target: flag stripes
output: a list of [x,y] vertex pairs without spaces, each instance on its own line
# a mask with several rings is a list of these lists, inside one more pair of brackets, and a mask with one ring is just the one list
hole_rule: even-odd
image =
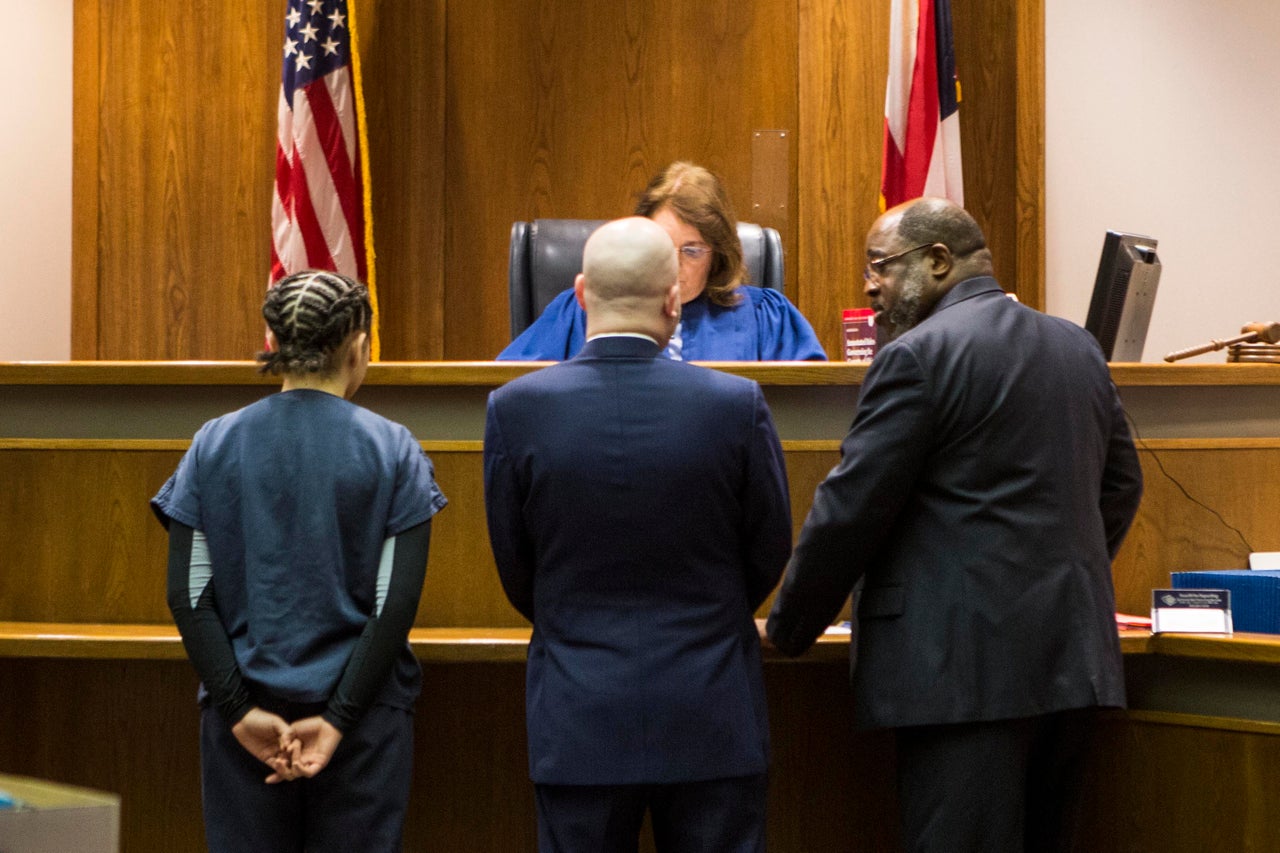
[[271,282],[303,269],[323,269],[339,272],[372,284],[367,255],[367,228],[361,141],[352,68],[352,41],[347,0],[288,0],[282,78],[278,103],[277,150],[272,212]]
[[886,88],[881,198],[881,210],[921,196],[943,196],[963,205],[963,190],[959,130],[959,85],[956,72],[949,0],[892,0],[891,12],[889,72]]

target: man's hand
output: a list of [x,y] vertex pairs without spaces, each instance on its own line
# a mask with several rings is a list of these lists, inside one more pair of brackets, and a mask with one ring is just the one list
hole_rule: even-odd
[[1247,324],[1241,328],[1241,333],[1256,333],[1259,341],[1272,344],[1280,343],[1280,322],[1273,322],[1269,323],[1261,322]]
[[314,777],[328,764],[342,738],[342,732],[320,716],[314,716],[294,721],[293,730],[298,740],[299,750],[293,761],[292,769],[302,776]]
[[293,728],[280,716],[255,707],[232,727],[232,733],[243,748],[274,771],[265,781],[270,784],[297,778],[298,774],[294,766],[298,749],[298,743]]
[[767,620],[762,618],[756,618],[754,621],[763,649],[770,650],[776,648],[767,633]]

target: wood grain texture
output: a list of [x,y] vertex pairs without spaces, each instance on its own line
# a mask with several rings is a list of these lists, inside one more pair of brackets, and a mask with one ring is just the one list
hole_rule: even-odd
[[[1019,18],[1022,14],[1018,0],[989,0],[980,4],[952,4],[957,71],[961,84],[960,124],[965,190],[965,206],[983,228],[992,254],[996,276],[1007,290],[1015,291],[1022,302],[1034,308],[1044,307],[1035,281],[1021,281],[1022,240],[1034,238],[1035,227],[1024,228],[1020,218],[1025,207],[1018,194],[1023,164],[1019,157],[1020,110],[1019,74],[1025,71],[1019,65]],[[1043,211],[1026,210],[1032,221],[1043,216]],[[1038,244],[1028,247],[1028,251],[1040,251]],[[1035,69],[1025,69],[1027,73],[1036,74]]]
[[82,0],[73,5],[73,53],[74,75],[73,89],[72,210],[72,276],[71,357],[75,359],[93,359],[99,356],[98,250],[101,197],[99,192],[100,102],[101,96],[100,31],[100,10],[98,0]]
[[365,0],[355,5],[368,127],[376,266],[376,286],[383,359],[444,359],[445,258],[443,249],[446,212],[443,179],[446,170],[444,109],[446,93],[446,0]]
[[187,661],[126,661],[22,660],[0,660],[0,695],[7,697],[0,705],[0,763],[8,772],[111,792],[121,796],[121,850],[131,853],[184,853],[204,850],[200,797],[198,719],[196,701],[197,680]]
[[1046,306],[1046,268],[1045,141],[1045,41],[1044,0],[1023,0],[1017,4],[1015,83],[1016,95],[1015,183],[1016,187],[1014,214],[1017,230],[1016,264],[1013,271],[1019,297],[1025,304],[1044,310]]
[[[7,771],[115,792],[122,796],[122,849],[134,853],[182,853],[204,850],[198,774],[198,725],[194,675],[185,661],[64,661],[0,659],[0,762]],[[1082,849],[1104,853],[1195,853],[1206,850],[1272,850],[1278,838],[1274,815],[1280,804],[1270,779],[1280,759],[1280,738],[1266,734],[1171,724],[1116,714],[1106,719],[1092,749],[1085,792]],[[523,665],[514,663],[437,664],[424,667],[424,691],[415,708],[415,772],[405,838],[405,850],[534,851],[533,795],[525,760]],[[890,851],[898,849],[893,743],[882,734],[853,733],[846,667],[833,661],[825,664],[772,663],[765,666],[773,744],[768,847],[781,853],[827,850]]]
[[1270,501],[1260,500],[1253,483],[1274,482],[1280,475],[1280,450],[1273,446],[1224,446],[1218,443],[1179,442],[1175,445],[1140,451],[1146,489],[1137,518],[1113,566],[1117,608],[1122,612],[1144,614],[1150,611],[1152,589],[1168,587],[1171,571],[1245,568],[1249,550],[1280,550],[1280,525]]
[[[25,571],[0,573],[0,619],[25,621],[168,622],[164,593],[165,538],[146,505],[175,467],[182,451],[169,444],[128,443],[126,450],[106,442],[8,442],[0,450],[0,478],[9,486],[0,492],[0,539],[9,543],[11,558]],[[1249,550],[1280,550],[1280,530],[1268,505],[1242,484],[1280,475],[1280,446],[1273,440],[1157,441],[1141,453],[1147,487],[1139,514],[1113,568],[1117,606],[1122,612],[1145,613],[1150,607],[1150,589],[1167,586],[1172,570],[1243,567]],[[526,622],[504,601],[489,547],[483,508],[482,451],[467,442],[443,443],[431,451],[438,479],[452,503],[434,521],[430,562],[417,624],[421,627],[523,627]],[[832,442],[794,442],[786,449],[794,532],[803,524],[815,489],[840,456]],[[1171,477],[1181,483],[1204,507],[1185,496]],[[1226,525],[1238,528],[1244,540]]]
[[[200,798],[196,678],[186,661],[0,660],[0,763],[6,771],[114,792],[122,796],[122,849],[131,853],[182,853],[204,850]],[[506,853],[536,850],[533,790],[528,780],[524,723],[524,665],[518,662],[425,665],[423,692],[415,708],[414,778],[405,836],[406,851],[467,850]],[[842,838],[875,838],[895,829],[882,810],[889,788],[877,781],[884,750],[874,737],[852,735],[846,671],[843,660],[814,665],[772,664],[765,666],[775,758],[771,782],[769,849],[800,852],[844,848]],[[860,770],[850,788],[850,767]],[[91,732],[94,748],[85,748]]]
[[6,565],[21,569],[0,572],[0,620],[165,623],[169,618],[164,592],[167,538],[146,505],[182,457],[178,451],[8,450],[0,452],[0,515],[0,541],[6,542]]
[[267,279],[271,190],[275,159],[275,118],[283,24],[280,8],[270,4],[200,4],[196,7],[139,0],[100,0],[100,67],[107,70],[100,85],[98,154],[99,222],[97,246],[98,352],[99,358],[244,358],[260,347],[262,326],[258,311]]
[[[462,441],[431,445],[438,476],[453,504],[438,516],[419,627],[457,630],[419,633],[415,646],[425,664],[424,693],[415,711],[415,781],[405,849],[534,850],[532,795],[525,766],[519,618],[501,599],[484,526],[479,447]],[[141,852],[202,850],[193,674],[181,660],[114,660],[75,646],[75,659],[0,658],[0,763],[6,769],[123,794],[125,850]],[[0,443],[0,537],[23,572],[0,572],[0,619],[168,623],[163,596],[164,538],[145,505],[182,453],[169,443],[80,441]],[[1267,793],[1277,739],[1265,727],[1235,732],[1147,715],[1116,722],[1100,741],[1085,814],[1090,851],[1138,851],[1131,839],[1157,839],[1166,850],[1270,849],[1274,827],[1258,817],[1275,809]],[[774,752],[770,797],[770,848],[781,851],[895,850],[897,826],[892,746],[882,735],[852,734],[846,664],[838,644],[830,644],[800,664],[772,658],[765,664]],[[1280,549],[1272,512],[1249,483],[1272,482],[1280,471],[1280,442],[1275,439],[1179,440],[1149,443],[1170,473],[1244,532],[1255,548]],[[1142,612],[1155,574],[1185,559],[1239,559],[1233,535],[1178,491],[1143,451],[1148,490],[1135,530],[1115,569],[1120,607]],[[1129,636],[1126,651],[1275,663],[1275,639],[1253,638],[1217,645],[1197,638]],[[815,487],[839,456],[833,441],[795,441],[786,449],[795,530],[802,523]],[[775,384],[806,384],[805,372],[750,364],[740,368]],[[398,371],[446,382],[452,366],[387,366],[384,381],[407,381]],[[144,382],[173,383],[183,370],[174,366],[136,368]],[[1168,808],[1210,815],[1213,827],[1201,830],[1179,815],[1168,828]],[[847,384],[855,368],[838,365],[819,369],[836,384]],[[1203,806],[1206,786],[1225,787],[1230,804]],[[110,383],[135,367],[104,366],[96,380]],[[1223,369],[1193,380],[1232,383],[1242,374]],[[467,382],[483,382],[488,368],[457,365]],[[1137,383],[1164,384],[1164,374],[1145,372],[1130,377]],[[196,372],[228,370],[248,383],[239,367],[195,367]],[[95,733],[94,750],[85,750],[85,732]],[[1205,839],[1227,839],[1218,849]]]
[[[151,513],[147,503],[174,470],[183,453],[166,442],[157,450],[148,442],[124,442],[125,450],[103,442],[9,443],[0,448],[0,480],[8,485],[0,494],[0,541],[8,542],[10,557],[25,571],[0,573],[0,621],[116,623],[167,623],[170,619],[165,598],[166,535]],[[451,504],[434,518],[429,563],[416,625],[423,628],[456,627],[521,628],[528,624],[505,600],[489,545],[483,498],[482,451],[475,448],[431,451],[437,479]],[[794,530],[803,522],[815,486],[838,459],[838,452],[822,444],[787,452]],[[759,612],[767,614],[768,601]]]
[[[278,385],[279,378],[259,375],[252,360],[167,362],[91,360],[66,362],[0,362],[0,385],[159,385],[182,386],[217,385]],[[1239,388],[1280,386],[1280,369],[1264,364],[1155,364],[1121,363],[1109,365],[1113,381],[1120,387],[1206,387]],[[548,362],[402,362],[386,361],[370,366],[364,385],[470,385],[495,387],[531,371],[547,366]],[[818,386],[827,385],[857,386],[864,378],[868,367],[865,363],[773,362],[700,362],[705,366],[752,379],[763,385]]]
[[[864,303],[859,275],[865,231],[875,216],[880,166],[888,1],[859,6],[826,0],[610,5],[577,0],[471,4],[457,0],[373,0],[359,7],[369,131],[384,359],[488,359],[507,342],[506,255],[511,222],[540,217],[610,217],[627,213],[647,178],[673,158],[693,159],[721,173],[742,219],[751,221],[752,131],[791,130],[787,157],[790,211],[780,221],[787,260],[787,292],[810,318],[829,352],[839,353],[839,309]],[[77,358],[242,358],[256,350],[260,339],[258,310],[266,277],[281,25],[277,7],[206,4],[197,15],[176,0],[87,0],[76,7],[74,204],[73,351]],[[1043,302],[1043,1],[985,0],[953,9],[963,100],[961,115],[968,206],[988,232],[998,271],[1034,307]]]
[[432,538],[427,572],[416,624],[423,626],[469,626],[524,627],[529,624],[507,601],[502,591],[489,543],[483,496],[483,465],[481,452],[432,453],[437,480],[451,503],[432,520]]
[[[28,622],[0,621],[0,658],[112,660],[176,660],[187,658],[174,624],[115,624],[72,622]],[[524,663],[531,634],[530,628],[480,627],[412,628],[409,634],[409,645],[423,664],[454,663]],[[807,661],[844,662],[849,658],[848,637],[833,634],[821,637],[807,655]],[[782,660],[784,655],[767,646],[764,650],[764,660]],[[1256,655],[1260,644],[1250,641],[1248,651],[1230,651],[1234,655]]]
[[888,60],[889,0],[854,4],[832,0],[803,0],[799,4],[799,106],[800,123],[799,210],[799,252],[790,262],[798,268],[799,282],[798,306],[811,322],[830,357],[839,358],[842,350],[841,309],[867,305],[862,291],[866,233],[878,215],[883,136],[883,107]]
[[[446,247],[446,358],[492,358],[507,342],[506,268],[511,223],[543,217],[610,218],[629,213],[648,178],[674,159],[691,159],[719,173],[742,218],[750,195],[752,129],[795,127],[795,13],[790,3],[679,0],[665,5],[629,4],[620,7],[581,0],[534,3],[451,3],[447,45],[449,85],[445,187],[448,212]],[[784,248],[794,252],[794,234],[784,233]]]
[[1270,735],[1211,730],[1114,718],[1104,723],[1092,750],[1084,804],[1085,826],[1079,849],[1123,853],[1223,851],[1268,851],[1280,848],[1280,827],[1274,819],[1280,804],[1280,791],[1272,782],[1273,770],[1280,762],[1280,738]]

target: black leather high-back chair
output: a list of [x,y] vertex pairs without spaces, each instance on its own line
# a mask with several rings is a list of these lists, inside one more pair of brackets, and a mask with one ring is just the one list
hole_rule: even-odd
[[[511,335],[513,340],[533,322],[559,293],[571,287],[582,266],[583,249],[590,234],[607,220],[539,219],[532,222],[516,221],[512,227],[509,254],[509,282]],[[737,227],[751,284],[782,291],[784,279],[784,265],[780,235],[775,229],[741,221]]]

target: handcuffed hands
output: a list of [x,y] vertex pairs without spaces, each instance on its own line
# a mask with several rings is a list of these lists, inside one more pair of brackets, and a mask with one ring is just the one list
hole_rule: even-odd
[[255,707],[232,727],[232,732],[242,747],[273,771],[265,779],[267,785],[315,776],[328,764],[342,737],[342,732],[320,716],[300,719],[291,724],[278,715]]

